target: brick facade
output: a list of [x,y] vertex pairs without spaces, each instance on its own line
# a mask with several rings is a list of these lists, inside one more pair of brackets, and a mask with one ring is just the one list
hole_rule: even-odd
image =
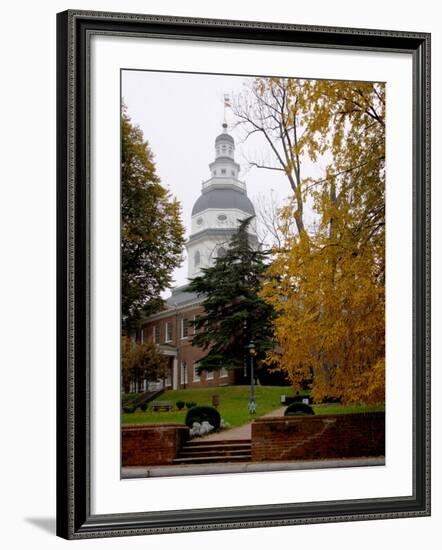
[[177,424],[176,425],[148,426],[150,425],[134,426],[122,426],[122,466],[137,466],[168,465],[172,464],[177,455],[179,448],[189,439],[189,427]]
[[385,455],[385,413],[380,412],[372,413],[359,413],[344,415],[304,416],[296,417],[263,417],[255,420],[252,424],[252,461],[273,461],[302,460],[380,456]]
[[199,304],[175,310],[170,309],[153,316],[142,324],[138,338],[143,341],[147,338],[152,338],[158,346],[160,352],[170,357],[170,367],[171,373],[167,381],[166,387],[173,387],[174,389],[208,387],[215,387],[234,384],[235,380],[235,373],[231,370],[216,370],[212,372],[203,372],[198,376],[196,369],[198,362],[206,353],[202,349],[192,345],[192,337],[195,333],[191,322],[204,311]]

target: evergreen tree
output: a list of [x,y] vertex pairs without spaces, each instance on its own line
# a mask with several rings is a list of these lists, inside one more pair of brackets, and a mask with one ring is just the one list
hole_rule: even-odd
[[203,274],[193,279],[189,286],[190,290],[206,297],[203,303],[204,313],[197,317],[193,323],[195,328],[192,344],[207,350],[207,354],[199,361],[200,370],[206,369],[210,371],[221,367],[230,368],[239,368],[244,366],[247,356],[247,347],[251,340],[255,343],[257,363],[265,357],[265,352],[272,347],[272,329],[273,307],[258,296],[261,285],[261,277],[266,268],[265,260],[266,252],[253,249],[249,240],[248,230],[252,217],[240,222],[238,230],[233,236],[225,255],[216,259],[212,267],[202,269]]
[[161,183],[156,171],[152,152],[140,128],[132,123],[124,106],[122,116],[121,217],[121,278],[122,324],[124,332],[136,327],[141,316],[151,314],[162,307],[161,292],[171,285],[172,271],[181,264],[184,241],[184,229],[181,220],[179,203]]

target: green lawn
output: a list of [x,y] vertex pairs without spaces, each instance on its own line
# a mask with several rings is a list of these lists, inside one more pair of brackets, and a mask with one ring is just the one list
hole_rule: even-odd
[[[133,414],[123,414],[123,424],[152,423],[178,423],[183,424],[187,412],[186,408],[180,411],[176,409],[175,402],[181,400],[187,402],[195,402],[199,405],[212,405],[212,395],[216,394],[220,395],[220,405],[218,409],[223,419],[234,427],[242,425],[259,416],[266,414],[281,407],[280,395],[292,395],[291,387],[255,386],[255,393],[257,405],[257,415],[250,417],[247,407],[250,395],[250,386],[225,386],[224,387],[165,391],[159,398],[159,400],[172,402],[174,409],[168,412],[152,412],[148,410],[142,413],[139,409]],[[345,406],[337,404],[312,405],[316,414],[340,414],[384,410],[383,406],[375,407],[357,406],[359,405]]]
[[370,407],[365,405],[349,405],[345,406],[340,404],[319,404],[317,405],[311,405],[316,415],[337,414],[345,414],[365,412],[371,412],[384,411],[385,409],[384,404]]
[[212,405],[212,395],[216,394],[220,396],[220,404],[218,408],[222,418],[234,428],[248,422],[255,417],[265,414],[280,407],[280,396],[284,394],[288,395],[292,392],[290,387],[255,386],[255,396],[257,404],[257,415],[251,418],[248,412],[248,404],[250,396],[250,386],[222,386],[224,387],[178,390],[167,390],[157,399],[163,401],[171,401],[174,406],[173,410],[169,412],[142,412],[138,409],[134,414],[123,414],[123,424],[142,423],[183,423],[187,412],[186,408],[180,411],[176,409],[175,402],[181,400],[187,402],[195,402],[199,405]]

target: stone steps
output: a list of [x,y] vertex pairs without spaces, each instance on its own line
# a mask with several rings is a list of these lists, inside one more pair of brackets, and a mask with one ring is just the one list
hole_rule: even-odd
[[231,445],[246,444],[251,445],[251,439],[235,439],[217,440],[205,439],[204,437],[200,439],[194,439],[186,443],[186,446],[194,447],[201,446],[211,445],[212,446],[220,446]]
[[210,449],[198,451],[182,451],[178,454],[180,458],[185,458],[206,456],[213,457],[221,455],[227,457],[250,454],[250,449],[246,448],[242,448],[240,449],[230,449],[221,453],[217,450]]
[[173,463],[180,464],[224,463],[227,462],[246,462],[251,461],[251,440],[241,440],[235,441],[231,440],[211,441],[198,440],[189,442],[182,447]]
[[245,455],[229,456],[206,456],[190,457],[178,458],[174,460],[174,464],[194,464],[217,463],[247,462],[251,461],[251,454],[243,454]]

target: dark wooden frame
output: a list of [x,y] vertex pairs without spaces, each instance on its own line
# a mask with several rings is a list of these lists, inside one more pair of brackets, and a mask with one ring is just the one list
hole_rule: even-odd
[[[253,22],[198,19],[145,15],[90,12],[71,10],[57,14],[57,177],[58,185],[57,300],[57,535],[70,539],[253,527],[422,516],[430,515],[430,174],[430,34],[421,33],[307,26]],[[413,496],[402,497],[235,507],[95,515],[90,513],[89,380],[89,254],[88,151],[89,143],[88,120],[88,99],[89,41],[93,34],[145,36],[200,40],[410,53],[413,60],[413,364]]]

